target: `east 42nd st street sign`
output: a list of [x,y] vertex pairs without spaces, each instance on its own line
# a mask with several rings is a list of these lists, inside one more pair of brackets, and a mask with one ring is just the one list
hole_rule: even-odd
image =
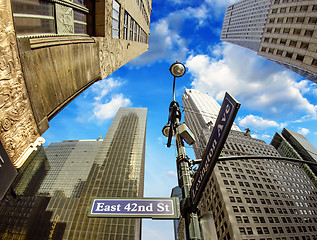
[[132,217],[141,218],[164,219],[177,219],[180,217],[179,200],[178,198],[94,198],[88,216],[91,217]]

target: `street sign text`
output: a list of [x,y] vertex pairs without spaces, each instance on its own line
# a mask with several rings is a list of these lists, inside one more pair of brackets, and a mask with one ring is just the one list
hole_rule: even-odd
[[150,198],[122,199],[111,199],[97,198],[94,199],[88,216],[93,217],[126,217],[159,218],[163,218],[172,219],[179,218],[179,202],[178,198],[160,198],[156,199]]
[[209,141],[207,145],[206,150],[199,168],[191,188],[191,196],[193,203],[196,208],[200,199],[203,191],[221,152],[221,151],[229,133],[234,120],[240,105],[230,94],[226,93],[226,94],[215,124],[212,131]]

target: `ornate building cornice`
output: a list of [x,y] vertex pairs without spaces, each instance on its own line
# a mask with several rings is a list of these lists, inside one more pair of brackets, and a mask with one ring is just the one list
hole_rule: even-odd
[[0,2],[0,139],[10,159],[15,167],[20,167],[23,163],[23,156],[33,144],[40,136],[37,125],[35,121],[25,84],[19,57],[15,32],[14,27],[10,0],[5,0]]

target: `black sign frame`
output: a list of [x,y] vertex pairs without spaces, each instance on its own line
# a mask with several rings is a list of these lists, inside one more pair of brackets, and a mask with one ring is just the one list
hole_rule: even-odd
[[241,104],[234,99],[230,94],[226,92],[223,102],[213,129],[207,145],[206,150],[201,163],[197,172],[190,191],[193,207],[197,207],[203,192],[211,175],[217,161],[219,157],[225,142],[228,136],[237,113],[239,108],[240,108]]

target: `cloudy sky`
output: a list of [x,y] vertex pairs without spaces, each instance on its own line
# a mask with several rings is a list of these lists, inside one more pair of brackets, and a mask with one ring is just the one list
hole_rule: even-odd
[[[284,127],[303,134],[317,148],[317,127],[315,123],[317,116],[317,85],[282,67],[258,56],[252,51],[219,41],[225,9],[227,5],[236,2],[235,0],[204,0],[200,1],[182,0],[155,0],[152,5],[151,28],[151,34],[149,40],[149,51],[118,70],[107,78],[93,85],[70,104],[50,122],[50,127],[44,135],[47,145],[53,142],[74,139],[97,139],[100,135],[104,136],[119,106],[144,107],[148,108],[147,136],[146,149],[145,197],[169,197],[173,186],[177,185],[175,158],[176,154],[175,145],[167,149],[165,139],[160,131],[167,122],[169,104],[172,99],[172,82],[173,78],[169,72],[169,66],[176,61],[183,62],[187,68],[186,74],[181,78],[177,79],[176,88],[176,98],[181,103],[181,97],[185,88],[195,88],[212,96],[221,104],[226,91],[230,93],[242,104],[235,121],[242,131],[248,127],[254,137],[270,142],[275,132],[281,132]],[[143,240],[149,240],[174,239],[172,221],[145,220],[143,224]],[[191,148],[187,148],[188,156],[194,158]]]

